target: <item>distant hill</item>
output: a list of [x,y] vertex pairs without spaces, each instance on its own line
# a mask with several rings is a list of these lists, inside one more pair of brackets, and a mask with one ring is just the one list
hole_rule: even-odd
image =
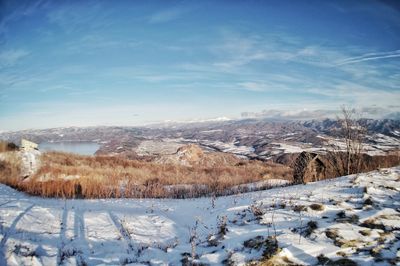
[[[368,134],[376,134],[378,133],[393,137],[398,138],[400,137],[400,120],[384,119],[377,120],[371,119],[361,119],[358,123],[366,129]],[[326,119],[321,121],[316,120],[308,121],[302,123],[305,127],[309,128],[318,132],[333,136],[339,131],[340,126],[337,120],[330,119]]]
[[[242,119],[240,120],[214,121],[183,123],[174,123],[144,127],[74,127],[33,130],[28,130],[0,133],[0,140],[12,141],[18,144],[21,138],[26,138],[38,143],[48,141],[92,141],[101,144],[98,154],[123,154],[137,158],[139,153],[145,153],[150,156],[157,153],[157,146],[170,143],[177,147],[192,143],[196,144],[207,150],[229,153],[243,157],[266,160],[285,154],[296,153],[306,150],[310,151],[323,150],[328,143],[337,142],[339,127],[338,121],[332,119],[300,121],[284,121],[265,119]],[[400,145],[400,121],[388,119],[375,120],[371,119],[362,119],[359,123],[367,129],[366,147],[371,154],[380,154],[390,150],[398,149]],[[154,147],[147,151],[144,143],[154,142]]]

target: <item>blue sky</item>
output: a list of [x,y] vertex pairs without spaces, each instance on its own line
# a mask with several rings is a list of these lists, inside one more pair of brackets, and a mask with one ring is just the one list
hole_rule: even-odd
[[217,117],[240,117],[242,112],[256,113],[271,109],[284,111],[335,110],[344,104],[382,114],[400,111],[400,3],[396,1],[167,1],[6,1],[0,3],[0,130],[70,126],[115,125],[137,125],[167,120],[203,119]]

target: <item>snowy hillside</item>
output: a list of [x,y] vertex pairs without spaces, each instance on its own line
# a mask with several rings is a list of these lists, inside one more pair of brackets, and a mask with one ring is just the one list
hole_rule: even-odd
[[[100,264],[177,265],[190,262],[193,254],[196,258],[195,262],[212,265],[228,264],[239,265],[251,260],[270,257],[277,253],[273,259],[280,263],[287,262],[310,265],[323,264],[339,260],[347,265],[380,265],[400,264],[400,167],[309,184],[274,189],[226,197],[178,200],[124,199],[90,200],[60,200],[31,197],[0,184],[0,265],[96,265]],[[274,245],[275,234],[279,248]]]

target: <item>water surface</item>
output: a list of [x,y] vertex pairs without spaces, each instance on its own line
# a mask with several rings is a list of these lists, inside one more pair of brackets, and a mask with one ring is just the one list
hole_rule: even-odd
[[42,151],[59,151],[63,152],[74,153],[82,155],[94,155],[94,153],[98,150],[100,146],[98,143],[90,142],[81,142],[70,141],[66,142],[43,142],[39,144],[39,150]]

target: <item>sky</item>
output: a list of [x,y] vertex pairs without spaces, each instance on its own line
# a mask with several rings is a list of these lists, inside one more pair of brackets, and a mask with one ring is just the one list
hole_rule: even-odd
[[169,120],[176,121],[200,120],[221,117],[233,118],[261,115],[272,112],[309,113],[337,110],[343,105],[361,109],[376,116],[399,114],[400,108],[400,1],[234,1],[100,1],[14,1],[0,0],[0,131],[71,126],[122,125],[132,126]]

